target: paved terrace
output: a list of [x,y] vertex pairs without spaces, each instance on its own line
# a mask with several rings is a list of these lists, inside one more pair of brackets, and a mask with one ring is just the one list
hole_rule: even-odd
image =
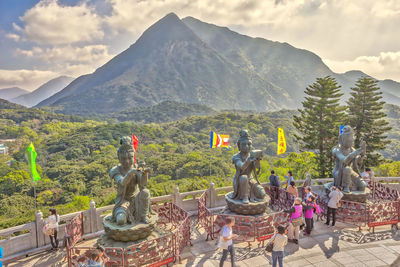
[[[367,231],[358,232],[358,228],[354,228],[350,225],[340,223],[334,228],[328,227],[321,222],[316,222],[315,228],[310,237],[301,237],[298,245],[291,243],[287,245],[285,250],[287,255],[284,259],[284,266],[294,267],[303,266],[321,266],[325,267],[334,266],[400,266],[400,231],[396,233],[392,233],[388,227],[377,227],[374,234]],[[192,231],[192,240],[193,246],[187,248],[183,251],[181,263],[177,263],[173,266],[202,266],[207,267],[218,266],[221,255],[221,251],[216,248],[216,240],[212,240],[206,241],[206,234],[201,229],[199,230],[195,227],[196,221],[194,217]],[[272,266],[271,253],[266,253],[263,248],[258,248],[255,243],[250,250],[245,243],[235,244],[237,266],[249,267],[266,266]],[[67,266],[65,249],[61,249],[55,252],[48,251],[17,260],[5,266],[13,267],[22,266]],[[91,240],[80,242],[78,246],[91,246],[96,242],[96,238]],[[230,266],[230,259],[228,255],[228,259],[224,266]]]

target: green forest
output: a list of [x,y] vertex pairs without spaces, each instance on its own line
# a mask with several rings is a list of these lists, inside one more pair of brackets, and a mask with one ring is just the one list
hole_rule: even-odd
[[[9,155],[0,155],[0,228],[6,228],[34,220],[34,199],[33,184],[24,154],[31,141],[37,150],[37,163],[41,179],[35,183],[38,209],[46,213],[49,207],[56,207],[59,213],[63,214],[88,208],[90,200],[94,199],[97,206],[112,205],[115,195],[114,185],[108,174],[109,169],[118,164],[117,152],[120,136],[135,134],[139,139],[137,161],[144,162],[152,169],[149,188],[153,197],[172,193],[177,184],[182,192],[208,188],[209,182],[213,181],[216,187],[231,185],[234,172],[231,156],[237,152],[236,140],[240,129],[248,129],[255,149],[262,149],[266,155],[262,163],[260,180],[265,183],[269,176],[269,171],[273,168],[282,180],[288,170],[292,169],[295,179],[304,179],[306,172],[310,172],[313,178],[317,178],[316,165],[316,156],[313,152],[301,151],[294,136],[298,133],[292,122],[293,115],[298,112],[289,110],[267,113],[258,113],[231,111],[215,112],[202,116],[195,115],[174,121],[158,123],[148,122],[143,116],[140,123],[123,118],[124,122],[117,122],[115,115],[105,118],[91,118],[53,113],[42,109],[26,108],[0,100],[0,139],[16,139],[7,143]],[[400,107],[385,105],[385,111],[392,126],[389,137],[395,140],[391,143],[387,153],[385,163],[374,169],[377,176],[400,176],[399,154],[400,148],[399,123]],[[211,130],[223,134],[229,134],[231,147],[227,149],[209,148]],[[277,127],[285,129],[287,152],[279,157],[276,156]],[[169,102],[166,111],[155,111],[155,121],[173,120],[176,112]]]

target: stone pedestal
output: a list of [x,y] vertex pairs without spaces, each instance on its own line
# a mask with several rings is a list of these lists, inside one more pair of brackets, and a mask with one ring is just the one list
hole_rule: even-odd
[[229,193],[225,195],[225,199],[227,203],[229,210],[235,213],[245,215],[254,215],[261,214],[265,212],[269,204],[270,198],[267,194],[262,201],[258,202],[250,202],[247,204],[242,203],[242,201],[230,198],[230,195],[233,193]]
[[107,215],[109,216],[104,217],[103,222],[104,229],[107,237],[116,241],[121,241],[125,242],[132,241],[136,241],[147,237],[152,234],[157,223],[158,217],[157,215],[151,215],[149,219],[151,223],[145,223],[129,224],[121,226],[112,221],[112,215]]

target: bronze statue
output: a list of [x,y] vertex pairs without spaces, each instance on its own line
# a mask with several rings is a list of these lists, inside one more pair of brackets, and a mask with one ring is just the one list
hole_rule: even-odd
[[120,142],[121,146],[118,150],[118,157],[120,164],[112,168],[109,173],[111,178],[114,179],[117,185],[117,195],[115,201],[115,205],[112,212],[112,221],[116,222],[119,225],[142,223],[149,223],[148,215],[151,212],[150,207],[150,195],[149,191],[146,187],[150,170],[149,168],[137,168],[134,163],[134,156],[135,152],[132,143],[131,137],[127,136],[122,137]]
[[366,186],[365,182],[361,178],[361,172],[360,172],[363,160],[366,156],[366,145],[365,141],[361,141],[361,148],[357,149],[357,150],[352,147],[354,144],[354,134],[352,128],[349,126],[344,126],[342,134],[339,135],[339,144],[331,150],[335,161],[335,165],[333,170],[334,184],[336,186],[341,186],[344,193],[350,193],[350,191],[365,191]]
[[[234,190],[230,197],[232,199],[239,200],[246,204],[250,202],[259,202],[263,201],[266,194],[264,189],[258,180],[257,176],[260,171],[260,161],[263,155],[261,150],[251,150],[252,146],[252,141],[249,135],[247,130],[240,130],[240,136],[237,142],[238,147],[240,152],[236,154],[231,158],[236,168],[236,172],[233,181],[233,186]],[[253,180],[253,173],[255,178]]]

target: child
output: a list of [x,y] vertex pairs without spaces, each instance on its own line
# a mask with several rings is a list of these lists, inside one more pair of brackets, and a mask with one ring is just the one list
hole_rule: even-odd
[[233,218],[228,217],[227,219],[226,217],[226,224],[222,229],[222,233],[220,237],[220,241],[218,246],[223,249],[223,253],[219,266],[221,267],[224,265],[224,261],[227,259],[228,253],[229,252],[231,256],[231,261],[232,267],[235,266],[234,258],[235,256],[235,252],[233,244],[233,238],[234,240],[237,236],[238,235],[232,233],[232,227],[233,227],[235,223],[235,219]]
[[298,244],[300,226],[302,223],[302,213],[303,209],[300,198],[296,198],[294,202],[294,204],[291,209],[283,211],[291,214],[290,222],[288,230],[288,234],[289,242],[294,242],[292,243]]
[[285,228],[282,226],[278,226],[277,231],[277,233],[269,240],[268,244],[272,242],[273,243],[272,258],[272,267],[276,267],[277,263],[278,262],[279,262],[279,266],[282,267],[283,266],[284,248],[287,243],[287,237],[285,234]]
[[305,211],[304,215],[306,224],[306,229],[304,234],[309,236],[313,228],[313,215],[315,210],[316,212],[316,208],[315,197],[312,195],[311,194],[306,202],[307,203],[303,203]]

